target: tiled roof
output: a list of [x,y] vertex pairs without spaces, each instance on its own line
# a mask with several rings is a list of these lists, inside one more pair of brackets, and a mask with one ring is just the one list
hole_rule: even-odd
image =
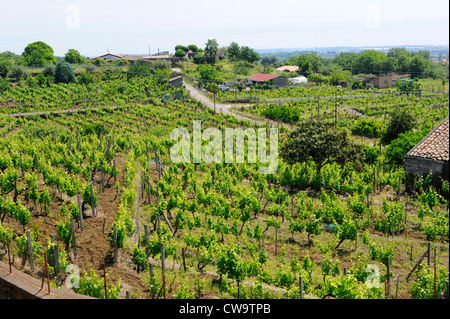
[[253,81],[259,82],[263,82],[274,79],[275,78],[280,77],[277,75],[263,74],[259,73],[251,76],[250,75],[250,79]]
[[415,157],[425,158],[434,160],[445,161],[449,161],[449,117],[447,117],[425,137],[412,149],[408,152],[406,156]]
[[284,65],[286,66],[282,66],[276,69],[279,71],[285,71],[294,72],[299,70],[299,67],[298,66],[290,65]]

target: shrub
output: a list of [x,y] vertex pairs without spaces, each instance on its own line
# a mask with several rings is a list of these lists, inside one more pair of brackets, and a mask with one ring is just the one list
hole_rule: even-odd
[[74,71],[73,67],[68,63],[66,62],[61,62],[56,66],[55,75],[55,82],[58,83],[72,83],[76,82]]
[[85,85],[92,84],[94,82],[94,78],[91,73],[85,72],[78,77],[77,82],[78,84]]
[[397,165],[402,165],[404,157],[407,153],[410,150],[428,134],[428,131],[411,132],[402,133],[386,147],[385,155],[388,162]]
[[382,128],[381,124],[377,121],[373,119],[359,117],[357,121],[352,124],[351,130],[353,134],[358,135],[369,137],[378,137],[380,136],[382,132]]
[[0,78],[0,94],[9,90],[10,89],[9,82],[7,79]]
[[44,68],[42,72],[43,75],[47,77],[55,77],[55,73],[56,67],[54,64],[47,64]]
[[10,71],[9,76],[15,80],[18,81],[21,79],[25,79],[27,75],[27,74],[24,68],[20,66],[16,65],[12,67]]
[[401,109],[399,110],[395,110],[391,115],[391,119],[381,139],[382,143],[387,144],[391,143],[391,141],[395,140],[401,133],[405,133],[412,130],[416,126],[416,121],[414,116],[409,110],[405,109]]
[[11,69],[12,67],[12,63],[10,60],[2,59],[0,61],[0,77],[6,77]]
[[84,65],[84,67],[86,71],[86,72],[91,73],[92,73],[96,70],[96,66],[95,65],[91,63],[88,63]]

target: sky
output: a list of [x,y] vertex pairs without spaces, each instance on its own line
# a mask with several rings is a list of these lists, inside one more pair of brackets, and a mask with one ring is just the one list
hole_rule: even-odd
[[94,57],[108,52],[120,54],[155,54],[158,50],[174,52],[176,44],[188,45],[195,44],[203,49],[208,39],[216,39],[220,46],[228,46],[232,41],[256,49],[329,47],[344,46],[448,45],[449,41],[449,0],[331,0],[226,0],[222,1],[210,0],[125,0],[24,0],[16,1],[0,0],[0,52],[9,51],[21,54],[28,43],[43,41],[53,48],[56,56],[63,56],[70,49],[77,49],[83,56]]

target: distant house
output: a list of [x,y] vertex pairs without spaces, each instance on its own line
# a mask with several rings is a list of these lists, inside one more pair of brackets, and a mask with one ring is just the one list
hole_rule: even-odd
[[111,60],[123,59],[127,60],[130,64],[134,64],[136,61],[140,59],[144,61],[149,63],[158,60],[164,60],[170,62],[170,56],[168,51],[164,51],[153,55],[138,55],[120,54],[116,54],[108,53],[97,57],[90,60],[95,60],[99,58],[101,58],[106,60],[113,59]]
[[404,158],[404,164],[405,172],[414,176],[418,176],[420,174],[423,176],[427,176],[431,171],[435,182],[439,183],[441,177],[448,181],[449,169],[449,116],[437,126],[413,148],[408,152]]
[[282,72],[286,71],[289,72],[295,72],[299,70],[299,66],[291,65],[284,65],[286,66],[282,66],[276,69],[277,70]]
[[376,88],[381,89],[392,87],[395,83],[397,81],[401,79],[406,79],[410,77],[409,75],[387,75],[383,76],[371,76],[367,78],[367,81],[372,83]]
[[178,88],[183,82],[183,78],[182,76],[179,76],[169,79],[169,84],[170,84],[176,88]]
[[287,82],[287,78],[284,76],[275,75],[258,73],[249,77],[249,83],[253,85],[257,85],[266,84],[266,81],[269,81],[272,86],[277,86],[281,87],[282,86],[286,86]]
[[221,48],[220,50],[219,48],[218,54],[218,58],[219,60],[223,60],[226,56],[226,54],[225,49]]
[[126,55],[122,54],[117,54],[107,53],[91,59],[91,60],[95,60],[101,58],[105,60],[114,60],[121,59]]

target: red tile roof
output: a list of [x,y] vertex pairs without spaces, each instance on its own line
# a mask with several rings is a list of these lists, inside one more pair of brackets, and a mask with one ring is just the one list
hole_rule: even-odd
[[406,156],[415,157],[425,158],[434,160],[445,161],[449,161],[449,117],[447,117],[425,137],[412,149],[408,152]]
[[250,79],[253,81],[259,82],[263,82],[274,79],[275,78],[279,77],[279,75],[276,75],[264,74],[259,73],[251,76],[250,75]]

